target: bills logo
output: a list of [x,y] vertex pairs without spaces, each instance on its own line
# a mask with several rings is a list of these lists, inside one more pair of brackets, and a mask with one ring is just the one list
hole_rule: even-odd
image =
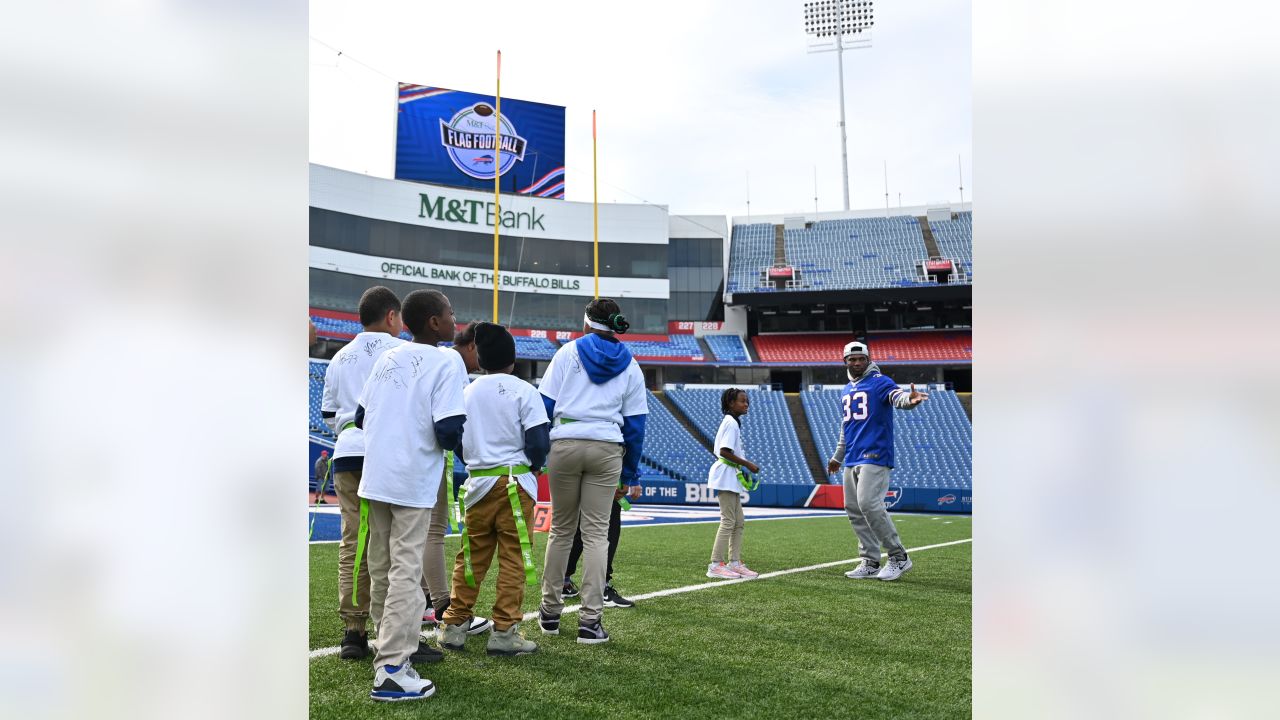
[[459,111],[447,122],[440,120],[441,143],[455,166],[470,177],[482,180],[488,180],[505,173],[525,158],[526,140],[518,135],[514,126],[505,114],[500,119],[500,149],[495,148],[495,109],[487,103],[480,102]]
[[900,488],[891,488],[886,492],[885,499],[885,504],[886,508],[893,508],[901,499],[902,492]]
[[938,504],[943,505],[953,504],[956,500],[956,496],[953,494],[948,494],[941,497],[937,500]]

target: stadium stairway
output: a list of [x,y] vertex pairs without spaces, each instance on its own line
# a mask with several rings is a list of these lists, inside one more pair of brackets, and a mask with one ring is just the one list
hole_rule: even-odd
[[692,438],[714,455],[717,453],[711,448],[711,443],[698,429],[682,410],[662,391],[653,391],[652,395],[659,400],[662,404],[683,426]]
[[775,235],[774,260],[774,266],[786,265],[786,259],[785,232],[783,225],[774,225]]
[[709,360],[720,360],[703,337],[697,337],[696,340],[700,349],[702,350],[703,357]]
[[941,256],[941,252],[934,238],[926,216],[920,216],[916,218],[919,222],[925,245],[930,257],[936,257]]
[[790,415],[803,453],[806,459],[813,480],[817,485],[827,482],[827,474],[825,470],[825,459],[821,458],[813,439],[800,397],[799,393],[785,393],[785,402]]
[[956,395],[971,424],[972,422],[972,393],[968,392],[957,392]]

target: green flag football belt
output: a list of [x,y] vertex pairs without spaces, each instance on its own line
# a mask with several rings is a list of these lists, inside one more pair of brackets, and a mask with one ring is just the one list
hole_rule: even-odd
[[741,465],[721,457],[717,461],[736,470],[737,478],[744,489],[751,492],[759,487],[759,479],[748,472]]
[[445,468],[442,480],[446,485],[447,493],[447,503],[446,508],[448,528],[449,532],[457,532],[461,525],[462,514],[460,510],[454,482],[455,455],[453,451],[444,452],[445,460]]
[[340,427],[339,434],[349,429],[357,427],[355,422],[349,422]]
[[[537,585],[532,553],[532,543],[519,499],[516,476],[533,471],[526,464],[486,469],[469,469],[469,477],[491,477],[508,476],[507,493],[518,533],[527,585]],[[464,576],[469,587],[476,587],[471,561],[468,529],[464,526],[462,530],[462,544],[464,559]],[[459,496],[465,503],[465,487]]]

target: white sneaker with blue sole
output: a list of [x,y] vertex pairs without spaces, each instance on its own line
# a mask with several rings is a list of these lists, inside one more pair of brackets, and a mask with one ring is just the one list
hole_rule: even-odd
[[434,694],[435,687],[432,681],[420,677],[410,663],[406,662],[399,666],[386,665],[376,668],[374,687],[370,694],[371,699],[382,702],[394,702],[424,699]]

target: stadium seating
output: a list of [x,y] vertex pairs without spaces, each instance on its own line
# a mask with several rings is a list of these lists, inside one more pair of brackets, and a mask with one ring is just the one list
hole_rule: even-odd
[[691,361],[699,361],[705,359],[694,335],[678,335],[672,334],[666,342],[647,340],[622,340],[633,356],[638,359],[657,359]]
[[918,284],[916,262],[928,256],[918,218],[910,216],[886,218],[858,218],[816,222],[808,229],[787,230],[784,234],[788,263],[800,270],[802,286],[793,290],[821,290],[910,286]]
[[[902,487],[972,489],[972,427],[954,391],[927,389],[930,398],[913,410],[894,412],[895,450],[896,466],[891,483]],[[823,462],[833,454],[837,444],[841,417],[840,391],[832,389],[802,391],[801,398],[814,440]]]
[[649,415],[646,421],[646,435],[641,464],[663,473],[672,479],[688,482],[705,482],[708,470],[714,459],[710,452],[690,436],[687,430],[652,392],[647,392],[647,398]]
[[323,422],[320,410],[322,399],[325,375],[329,363],[323,362],[309,361],[309,432],[327,439],[333,439],[333,435],[328,426]]
[[717,360],[728,362],[749,362],[749,357],[741,337],[737,335],[709,335],[704,338]]
[[[742,420],[743,439],[746,449],[746,457],[761,466],[762,472],[760,477],[762,482],[785,484],[812,484],[813,480],[802,452],[785,400],[784,393],[767,390],[747,389],[751,401],[749,413]],[[720,407],[720,397],[723,389],[684,388],[669,388],[664,392],[693,423],[709,442],[713,442],[723,416]]]
[[955,260],[964,271],[968,281],[972,281],[972,212],[959,212],[954,220],[931,222],[930,227],[942,256]]
[[[936,362],[972,362],[972,340],[970,331],[928,331],[878,334],[869,335],[867,341],[873,360],[879,363]],[[818,363],[840,363],[843,346],[852,339],[844,334],[783,334],[758,336],[752,339],[761,362]]]
[[732,227],[729,270],[726,287],[726,292],[758,292],[763,290],[759,287],[760,270],[772,266],[774,259],[774,250],[775,230],[772,224],[760,223],[748,225],[736,225]]

